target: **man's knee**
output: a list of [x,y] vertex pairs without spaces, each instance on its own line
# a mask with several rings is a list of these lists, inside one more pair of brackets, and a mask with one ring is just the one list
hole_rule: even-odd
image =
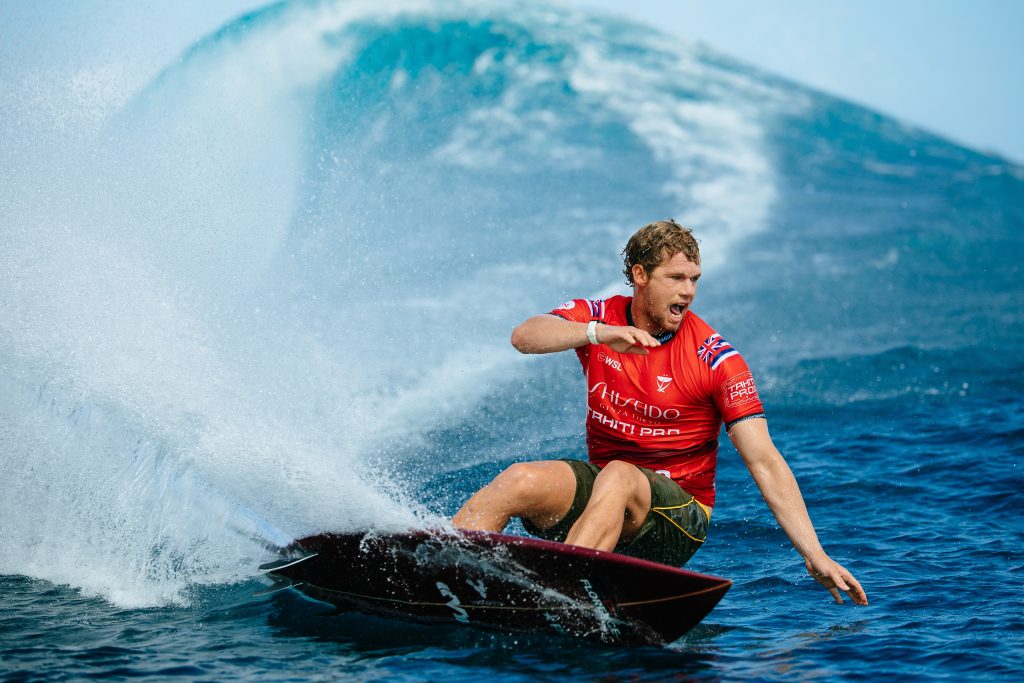
[[509,466],[496,477],[491,485],[501,490],[505,496],[529,504],[542,502],[549,497],[552,489],[564,487],[565,482],[561,481],[562,487],[558,486],[556,479],[563,480],[572,476],[571,470],[566,463],[555,461],[518,462]]
[[613,484],[617,486],[627,487],[631,488],[645,478],[637,466],[627,462],[619,460],[613,460],[605,465],[597,476],[597,480],[605,484]]
[[548,518],[563,516],[570,506],[575,492],[575,478],[571,468],[567,463],[558,461],[539,461],[512,464],[470,498],[453,518],[453,523],[459,528],[501,531],[512,517],[523,517],[536,518],[542,526]]
[[531,491],[536,485],[539,474],[533,463],[515,463],[506,468],[493,480],[491,485],[502,490],[506,495],[516,498],[521,498],[529,495]]
[[646,512],[650,505],[651,498],[650,483],[639,467],[624,461],[614,460],[605,465],[595,481],[594,490],[594,495],[603,497],[610,496],[621,501],[631,515],[642,517],[646,516]]

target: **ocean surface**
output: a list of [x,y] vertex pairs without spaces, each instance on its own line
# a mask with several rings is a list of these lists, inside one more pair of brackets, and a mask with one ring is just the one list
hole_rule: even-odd
[[[430,681],[1013,680],[1024,670],[1024,280],[1024,169],[779,78],[655,30],[543,3],[408,2],[286,2],[243,17],[204,39],[125,102],[104,102],[102,87],[78,83],[80,97],[51,97],[38,84],[4,89],[0,104],[0,674],[4,680]],[[635,228],[668,215],[692,226],[701,240],[705,270],[694,309],[742,352],[755,373],[774,439],[794,469],[825,549],[863,582],[871,606],[836,605],[809,577],[726,438],[719,459],[718,499],[708,541],[687,568],[731,578],[735,586],[699,627],[669,647],[617,649],[555,637],[414,624],[333,610],[290,591],[264,596],[256,567],[289,540],[322,530],[424,528],[451,516],[471,493],[511,462],[582,454],[584,387],[575,356],[519,357],[506,341],[512,326],[569,298],[625,292],[618,253]]]

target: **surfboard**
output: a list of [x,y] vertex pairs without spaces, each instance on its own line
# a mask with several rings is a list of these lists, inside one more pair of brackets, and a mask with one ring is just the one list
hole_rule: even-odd
[[435,531],[420,530],[400,533],[328,533],[300,539],[286,548],[284,558],[261,567],[275,582],[285,581],[309,597],[349,610],[429,622],[456,623],[509,631],[549,631],[615,645],[669,643],[683,636],[710,612],[730,587],[732,581],[617,554],[531,538],[476,531]]

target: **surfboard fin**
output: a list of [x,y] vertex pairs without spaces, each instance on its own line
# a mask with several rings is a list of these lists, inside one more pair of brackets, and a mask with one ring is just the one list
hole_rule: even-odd
[[284,578],[276,578],[270,586],[253,593],[253,597],[260,597],[270,595],[292,587],[302,585],[301,582],[297,583],[293,583],[291,580]]

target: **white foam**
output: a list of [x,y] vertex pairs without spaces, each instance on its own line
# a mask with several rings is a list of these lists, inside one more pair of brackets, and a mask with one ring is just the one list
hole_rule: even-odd
[[[655,63],[624,62],[610,59],[598,44],[588,43],[580,49],[580,60],[571,77],[574,88],[604,98],[629,124],[631,129],[649,146],[654,157],[672,169],[673,179],[664,189],[678,199],[678,219],[693,228],[704,243],[701,264],[710,269],[725,261],[732,245],[745,236],[764,229],[775,194],[773,173],[760,124],[766,112],[753,110],[746,100],[747,92],[730,84],[722,70],[696,61],[693,48],[675,43],[652,44]],[[701,101],[681,101],[676,94],[682,86],[709,98]]]

